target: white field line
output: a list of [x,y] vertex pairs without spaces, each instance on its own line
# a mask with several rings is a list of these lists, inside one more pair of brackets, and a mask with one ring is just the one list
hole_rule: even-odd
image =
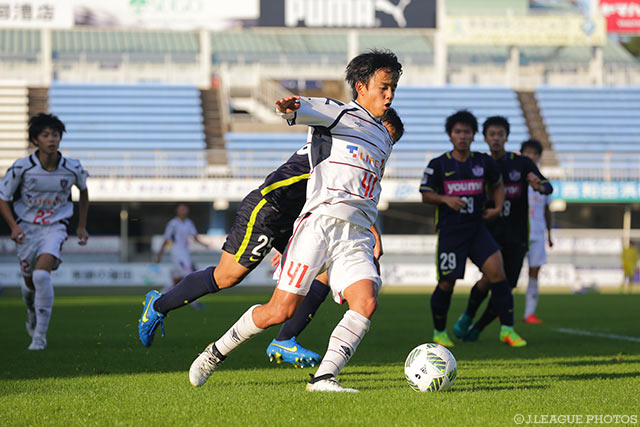
[[623,340],[627,341],[636,342],[640,342],[640,338],[620,335],[614,334],[600,333],[581,330],[565,328],[555,328],[554,331],[564,333],[576,335],[580,335],[598,337],[602,338]]

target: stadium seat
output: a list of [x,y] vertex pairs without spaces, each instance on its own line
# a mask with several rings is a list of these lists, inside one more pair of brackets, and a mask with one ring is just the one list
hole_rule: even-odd
[[545,124],[561,167],[579,175],[588,173],[593,178],[606,175],[622,178],[630,176],[629,171],[636,170],[640,161],[640,87],[573,88],[551,87],[538,87],[535,92]]
[[202,110],[199,91],[194,86],[151,84],[75,84],[54,83],[49,90],[50,110],[65,122],[68,132],[64,137],[62,147],[65,155],[80,159],[93,176],[117,176],[123,174],[134,176],[181,176],[188,177],[201,176],[207,168],[207,155],[202,120]]

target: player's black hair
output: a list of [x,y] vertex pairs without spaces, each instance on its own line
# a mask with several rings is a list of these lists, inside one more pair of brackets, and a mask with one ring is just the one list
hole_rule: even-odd
[[467,110],[460,110],[455,113],[447,117],[445,124],[445,128],[447,135],[451,135],[452,130],[456,123],[461,123],[470,126],[474,134],[478,132],[478,123],[476,117],[472,113]]
[[64,123],[55,115],[51,114],[43,113],[38,113],[29,119],[28,126],[28,132],[29,140],[32,141],[36,139],[46,128],[50,128],[59,132],[61,136],[66,130]]
[[396,78],[399,78],[402,73],[402,66],[398,60],[397,56],[389,50],[380,50],[374,49],[356,56],[352,59],[347,66],[345,79],[352,89],[353,99],[357,98],[356,82],[361,82],[367,85],[377,70],[382,69],[390,69]]
[[505,117],[501,116],[491,116],[486,119],[483,124],[483,134],[486,138],[487,129],[491,126],[499,126],[504,128],[507,138],[510,133],[510,125],[508,121]]
[[404,125],[401,119],[394,108],[389,108],[383,117],[383,122],[389,122],[390,126],[394,128],[394,132],[392,137],[394,144],[403,136],[404,132]]
[[543,146],[541,142],[535,139],[530,139],[528,140],[527,140],[522,143],[520,151],[521,153],[528,149],[534,150],[538,155],[542,155],[543,150]]

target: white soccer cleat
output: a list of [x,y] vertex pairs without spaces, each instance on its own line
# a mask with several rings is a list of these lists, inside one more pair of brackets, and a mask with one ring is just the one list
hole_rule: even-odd
[[43,350],[46,348],[47,344],[46,338],[41,336],[34,336],[30,345],[29,344],[28,350]]
[[212,374],[217,367],[224,361],[225,357],[219,352],[214,343],[208,345],[205,349],[194,361],[191,365],[189,372],[189,379],[192,385],[198,387],[204,384]]
[[36,315],[35,310],[33,310],[27,309],[27,319],[25,324],[28,335],[33,338],[35,332],[36,322]]
[[337,392],[358,393],[359,390],[352,388],[346,388],[340,385],[339,381],[331,374],[326,374],[318,377],[311,376],[311,380],[307,383],[306,387],[306,391],[311,392]]

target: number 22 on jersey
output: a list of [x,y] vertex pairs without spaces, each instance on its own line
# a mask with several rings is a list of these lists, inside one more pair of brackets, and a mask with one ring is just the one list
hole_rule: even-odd
[[33,222],[35,224],[50,224],[50,222],[47,218],[51,215],[53,214],[53,210],[43,210],[41,209],[37,211],[37,215],[34,217]]

